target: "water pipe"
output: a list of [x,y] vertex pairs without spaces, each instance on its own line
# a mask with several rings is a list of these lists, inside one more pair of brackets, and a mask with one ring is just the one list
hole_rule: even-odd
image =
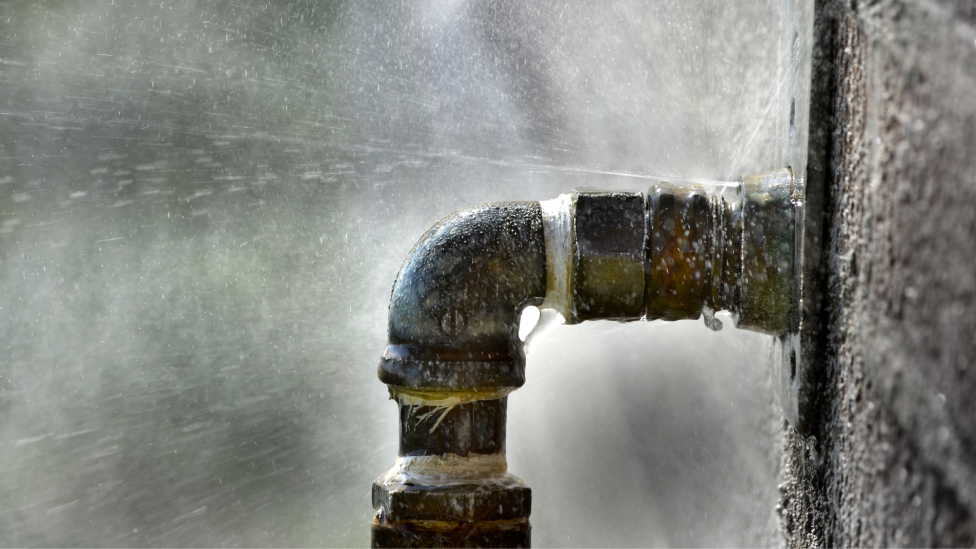
[[528,547],[530,542],[531,490],[507,470],[505,439],[507,396],[525,382],[525,352],[518,334],[521,312],[526,306],[554,309],[572,323],[605,318],[617,321],[703,319],[714,330],[722,326],[713,313],[728,310],[736,327],[781,336],[795,325],[794,209],[798,205],[790,169],[744,177],[740,184],[719,186],[657,184],[647,193],[581,190],[550,201],[488,204],[456,212],[432,227],[409,254],[394,284],[389,315],[389,343],[380,362],[379,375],[399,407],[400,427],[397,465],[373,482],[373,547],[483,546],[488,547]]

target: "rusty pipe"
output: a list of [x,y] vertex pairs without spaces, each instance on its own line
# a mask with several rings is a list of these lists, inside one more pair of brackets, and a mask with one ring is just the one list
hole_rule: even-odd
[[525,354],[518,333],[520,313],[527,305],[555,309],[571,324],[588,320],[696,319],[702,316],[713,330],[722,327],[713,313],[729,310],[737,327],[780,336],[793,324],[793,181],[789,169],[756,176],[744,176],[740,185],[707,191],[703,185],[658,184],[647,193],[581,190],[550,201],[488,204],[457,212],[432,227],[411,251],[394,283],[389,314],[389,343],[380,362],[379,375],[401,410],[397,465],[373,483],[374,520],[372,528],[373,546],[529,546],[531,491],[506,469],[505,446],[507,395],[524,383]]

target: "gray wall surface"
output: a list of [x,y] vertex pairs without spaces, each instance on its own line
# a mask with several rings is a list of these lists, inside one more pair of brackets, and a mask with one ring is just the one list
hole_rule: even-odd
[[976,7],[972,2],[891,1],[863,3],[818,1],[814,62],[815,106],[810,129],[827,131],[822,160],[826,168],[823,313],[819,321],[825,350],[821,371],[826,397],[818,412],[815,439],[803,440],[794,433],[787,433],[780,514],[788,546],[973,546],[976,536],[976,263]]

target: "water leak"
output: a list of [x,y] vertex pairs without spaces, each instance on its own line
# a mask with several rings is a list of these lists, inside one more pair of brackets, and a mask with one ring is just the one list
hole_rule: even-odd
[[524,340],[524,350],[528,353],[532,353],[538,343],[554,330],[566,322],[566,318],[556,310],[547,308],[540,310],[538,319],[530,332],[528,332]]
[[537,326],[540,320],[541,313],[538,307],[532,306],[528,306],[522,310],[520,318],[518,336],[520,341],[525,342],[529,336]]
[[[778,167],[772,163],[779,1],[625,1],[598,4],[551,2],[221,2],[36,1],[0,2],[0,292],[0,502],[0,541],[17,546],[109,545],[158,546],[361,546],[369,543],[370,483],[397,455],[397,408],[376,376],[376,360],[386,343],[390,288],[405,256],[433,222],[464,206],[504,200],[550,200],[577,187],[645,191],[658,180],[695,181],[706,187]],[[765,337],[726,329],[714,334],[699,323],[561,326],[561,317],[545,309],[527,339],[528,383],[509,397],[508,466],[533,488],[533,537],[537,545],[768,545],[775,489],[776,406],[765,402]],[[447,330],[471,329],[470,320],[448,316]]]

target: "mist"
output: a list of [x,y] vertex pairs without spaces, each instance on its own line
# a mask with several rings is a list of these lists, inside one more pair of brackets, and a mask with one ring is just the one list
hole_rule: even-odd
[[[600,3],[427,1],[413,2],[24,0],[0,2],[0,502],[0,545],[13,546],[360,546],[369,544],[370,482],[395,462],[398,413],[375,369],[384,345],[390,290],[401,262],[423,232],[446,214],[474,204],[502,200],[545,200],[581,187],[641,190],[668,179],[726,180],[773,169],[779,2],[661,1]],[[698,322],[600,322],[555,328],[529,353],[526,386],[509,396],[508,467],[533,489],[532,542],[539,546],[739,546],[777,543],[775,503],[782,420],[769,385],[770,337],[731,328],[715,333]]]

